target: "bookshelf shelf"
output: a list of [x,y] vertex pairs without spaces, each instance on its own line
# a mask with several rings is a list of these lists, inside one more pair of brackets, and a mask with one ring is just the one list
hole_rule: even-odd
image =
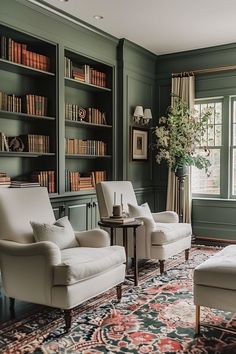
[[66,158],[71,159],[99,159],[97,158],[106,159],[110,159],[113,157],[110,155],[87,155],[89,154],[84,155],[70,154],[65,154]]
[[43,116],[34,115],[30,115],[26,113],[21,113],[8,111],[0,110],[0,116],[1,118],[14,119],[18,120],[19,119],[27,121],[33,121],[44,120],[55,121],[56,118],[55,117]]
[[54,157],[55,155],[55,153],[46,153],[28,152],[23,152],[5,151],[0,151],[0,156],[3,157],[26,157],[30,158],[45,157]]
[[42,70],[30,67],[25,65],[0,58],[0,66],[3,70],[14,73],[24,75],[40,76],[45,75],[51,77],[55,77],[55,74],[51,72],[49,72]]
[[111,92],[112,90],[108,88],[95,85],[81,81],[71,78],[69,78],[65,77],[65,84],[73,88],[78,88],[89,91],[102,92]]
[[112,129],[112,125],[102,124],[86,123],[88,122],[75,121],[67,119],[65,121],[66,125],[72,126],[76,126],[80,128],[95,128],[93,129],[99,128]]

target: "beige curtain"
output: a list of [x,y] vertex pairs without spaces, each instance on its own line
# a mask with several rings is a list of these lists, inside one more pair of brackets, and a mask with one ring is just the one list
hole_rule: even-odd
[[[195,91],[195,84],[194,75],[186,73],[177,77],[172,77],[172,85],[171,89],[172,93],[177,95],[183,99],[192,109],[194,105]],[[178,184],[178,180],[174,173],[169,169],[168,176],[167,202],[166,209],[169,210],[175,211],[179,214],[179,205]],[[184,194],[183,217],[183,222],[191,223],[191,193],[190,174],[185,178]],[[174,96],[171,99],[171,105],[174,105]]]

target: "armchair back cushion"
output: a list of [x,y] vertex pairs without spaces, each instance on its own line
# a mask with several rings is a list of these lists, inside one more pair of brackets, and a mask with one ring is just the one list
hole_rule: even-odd
[[114,193],[116,193],[116,200],[115,204],[121,204],[121,196],[122,194],[123,207],[123,211],[128,212],[128,203],[134,205],[138,205],[132,184],[130,181],[107,181],[105,182],[101,182],[96,185],[96,190],[97,196],[99,203],[98,202],[99,207],[100,217],[108,217],[112,215],[113,208],[114,202]]
[[40,223],[35,222],[31,221],[30,223],[33,229],[35,241],[38,242],[45,241],[49,241],[54,243],[62,250],[64,249],[78,247],[79,245],[76,239],[74,231],[68,219],[68,216],[64,216],[56,221],[54,224]]
[[154,220],[150,209],[148,203],[145,203],[139,206],[130,204],[128,202],[128,208],[129,216],[132,217],[146,217],[150,219],[154,222]]
[[0,188],[0,213],[1,217],[0,226],[0,239],[4,239],[14,241],[21,243],[30,243],[34,242],[33,230],[30,224],[29,220],[34,220],[35,222],[51,224],[55,223],[55,219],[51,204],[49,199],[47,189],[42,187],[35,187],[33,188]]

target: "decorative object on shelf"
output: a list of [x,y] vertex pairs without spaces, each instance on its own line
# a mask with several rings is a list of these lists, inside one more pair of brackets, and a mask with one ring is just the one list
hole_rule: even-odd
[[80,120],[84,120],[86,116],[86,109],[82,108],[84,107],[79,107],[79,113],[78,111],[79,118]]
[[8,146],[9,144],[9,150],[11,151],[18,152],[22,152],[24,149],[24,144],[21,138],[19,137],[12,137],[14,138],[10,138],[9,141]]
[[180,220],[182,219],[183,213],[183,188],[184,180],[187,174],[186,170],[182,171],[185,167],[194,166],[200,169],[204,169],[207,174],[211,164],[208,158],[209,154],[209,151],[206,146],[202,146],[202,152],[196,152],[196,146],[200,147],[204,136],[209,126],[209,119],[213,111],[209,108],[202,112],[201,111],[201,116],[197,116],[195,111],[190,109],[183,99],[173,94],[175,101],[175,105],[168,107],[167,116],[159,118],[159,126],[155,128],[157,154],[156,155],[156,162],[159,164],[164,159],[168,165],[178,178],[179,184],[179,210]]
[[150,108],[147,108],[143,109],[143,107],[139,105],[140,106],[136,106],[135,109],[133,116],[133,122],[139,124],[144,125],[148,125],[149,123],[152,118],[152,113]]
[[133,128],[132,131],[132,160],[147,160],[148,158],[148,130],[145,130],[137,128]]

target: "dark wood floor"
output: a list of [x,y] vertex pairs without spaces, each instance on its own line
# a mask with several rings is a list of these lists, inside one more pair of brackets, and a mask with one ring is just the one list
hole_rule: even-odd
[[[3,292],[0,289],[0,323],[6,322],[12,318],[9,307],[9,301],[8,297],[4,296]],[[22,317],[30,311],[39,306],[37,305],[25,302],[19,301],[15,301],[15,318],[18,319]]]

